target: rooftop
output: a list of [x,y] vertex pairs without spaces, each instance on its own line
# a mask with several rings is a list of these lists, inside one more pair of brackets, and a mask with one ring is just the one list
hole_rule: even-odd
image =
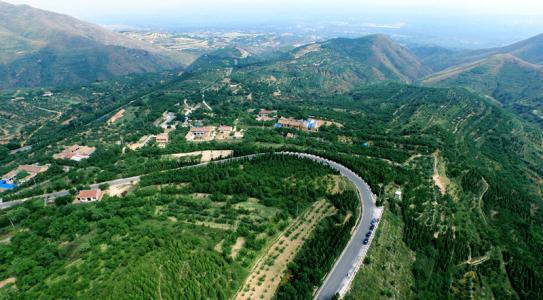
[[191,127],[190,132],[210,132],[214,131],[215,128],[213,127],[208,126],[206,127]]
[[79,193],[78,197],[81,198],[99,198],[100,194],[101,194],[101,190],[97,189],[93,190],[81,190]]
[[261,109],[259,113],[260,114],[273,114],[278,113],[276,112],[278,111],[274,110]]

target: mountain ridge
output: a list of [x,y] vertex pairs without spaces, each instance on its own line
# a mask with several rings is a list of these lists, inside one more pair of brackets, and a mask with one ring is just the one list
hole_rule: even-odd
[[456,66],[480,60],[498,54],[510,54],[523,60],[530,63],[539,65],[543,64],[543,33],[529,38],[503,47],[475,50],[463,50],[453,51],[446,49],[435,47],[424,47],[413,50],[425,65],[437,72]]
[[509,53],[503,54],[493,54],[486,58],[473,62],[450,68],[432,75],[421,81],[425,85],[443,87],[448,87],[457,86],[469,88],[478,92],[491,96],[506,105],[523,100],[536,98],[543,95],[543,66],[537,65],[523,60]]
[[[25,5],[13,5],[0,1],[0,73],[1,87],[56,85],[68,85],[104,79],[132,73],[153,72],[184,67],[183,59],[180,54],[171,52],[153,45],[126,37],[108,30],[100,26],[76,19],[70,16],[38,9]],[[45,71],[52,73],[59,73],[68,75],[64,79],[60,76],[46,76]],[[84,69],[96,70],[85,75]],[[40,72],[40,67],[45,72]]]

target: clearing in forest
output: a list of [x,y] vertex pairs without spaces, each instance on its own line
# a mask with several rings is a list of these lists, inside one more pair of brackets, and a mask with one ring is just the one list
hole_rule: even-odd
[[201,156],[201,161],[202,163],[209,162],[213,160],[226,158],[232,156],[234,151],[230,150],[208,150],[204,151],[198,151],[187,153],[181,153],[168,155],[173,158],[188,157],[197,156]]
[[440,163],[440,154],[439,150],[438,150],[433,153],[434,161],[434,167],[433,178],[435,185],[439,188],[442,195],[445,195],[449,181],[445,174],[445,167],[444,162]]
[[12,277],[8,278],[4,280],[0,281],[0,288],[2,288],[7,285],[10,284],[14,284],[16,282],[16,278],[15,277]]
[[271,299],[280,284],[289,263],[295,258],[296,254],[319,222],[325,217],[333,213],[334,209],[332,205],[325,200],[321,200],[313,204],[311,208],[293,222],[279,237],[258,260],[246,280],[243,286],[238,292],[235,299]]
[[244,245],[245,243],[245,239],[242,237],[238,237],[235,244],[232,246],[231,257],[235,259],[238,255],[239,252]]

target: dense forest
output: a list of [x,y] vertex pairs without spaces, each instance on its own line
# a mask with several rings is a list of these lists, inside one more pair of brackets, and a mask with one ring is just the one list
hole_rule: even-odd
[[[185,299],[227,299],[236,291],[246,275],[249,268],[267,243],[289,224],[291,219],[302,213],[309,205],[327,193],[330,183],[327,176],[335,174],[332,170],[309,161],[279,156],[269,156],[256,159],[166,173],[155,173],[144,177],[138,189],[122,198],[108,198],[99,203],[83,205],[61,204],[44,207],[42,202],[32,202],[1,213],[2,236],[8,237],[9,243],[0,244],[1,277],[17,277],[17,290],[2,289],[3,297],[44,298],[175,298],[181,295]],[[230,254],[233,244],[240,237],[244,239],[245,244],[234,259]],[[342,251],[339,243],[334,251]],[[332,203],[337,204],[337,198],[331,198]],[[221,251],[217,251],[217,244],[221,245]]]
[[[339,194],[330,196],[330,200],[339,212],[322,220],[309,239],[304,244],[302,248],[288,267],[287,273],[283,282],[276,293],[276,299],[312,299],[313,291],[320,286],[322,280],[331,268],[337,258],[349,240],[351,231],[357,220],[358,214],[357,214],[359,203],[358,195],[353,190]],[[345,221],[347,215],[349,219]]]
[[[169,159],[171,154],[205,150],[232,150],[235,156],[287,150],[318,154],[343,164],[362,176],[379,198],[390,223],[383,235],[394,232],[396,246],[410,259],[395,261],[403,276],[379,287],[365,279],[400,277],[387,264],[394,252],[385,246],[370,248],[368,265],[384,267],[363,267],[355,283],[375,289],[382,298],[403,298],[395,292],[408,289],[410,297],[423,299],[474,298],[491,299],[543,299],[543,261],[537,252],[542,245],[541,179],[543,175],[543,134],[540,128],[506,111],[494,101],[461,88],[428,88],[388,82],[367,86],[345,84],[349,78],[340,78],[342,66],[328,65],[326,84],[343,83],[339,88],[320,93],[322,75],[314,67],[307,77],[293,65],[256,62],[252,64],[232,67],[231,74],[224,68],[205,68],[157,83],[158,76],[137,92],[107,95],[93,105],[79,103],[68,105],[79,118],[71,123],[49,121],[30,138],[33,150],[0,156],[4,174],[20,164],[51,163],[50,169],[16,191],[3,193],[2,198],[8,200],[65,189],[77,191],[92,183],[142,174],[140,186],[123,198],[109,198],[100,203],[83,206],[66,205],[65,199],[45,208],[42,203],[30,203],[0,213],[2,225],[0,251],[2,277],[17,276],[17,290],[1,289],[9,297],[93,298],[108,295],[148,298],[175,294],[185,288],[190,298],[225,298],[233,295],[268,242],[314,201],[325,195],[340,212],[321,221],[288,268],[289,275],[278,290],[277,298],[308,298],[338,253],[348,229],[335,226],[353,199],[348,193],[332,198],[325,187],[330,170],[306,161],[270,155],[254,160],[190,169],[181,168],[198,163],[198,159]],[[181,126],[171,132],[169,144],[163,149],[152,143],[136,151],[125,147],[145,135],[161,132],[155,121],[166,111],[174,112],[179,121],[183,118],[185,101],[196,107],[204,97],[211,109],[198,108],[193,116],[205,125],[234,125],[245,132],[244,139],[189,144],[184,138],[189,128]],[[297,119],[313,117],[335,122],[315,132],[273,127],[274,121],[256,121],[256,113],[262,108],[278,110],[278,115]],[[78,143],[97,147],[96,153],[87,161],[77,162],[51,159],[63,146]],[[97,83],[82,91],[74,89],[64,93],[81,97],[111,89],[107,83]],[[106,124],[106,117],[126,104],[127,115],[117,124]],[[234,260],[229,254],[240,236],[246,244]],[[127,90],[144,80],[135,78],[124,83]],[[31,123],[23,132],[31,132],[40,127]],[[0,147],[4,155],[17,146]],[[351,299],[364,296],[354,289]],[[213,249],[222,241],[222,253]],[[185,277],[178,278],[181,268]]]

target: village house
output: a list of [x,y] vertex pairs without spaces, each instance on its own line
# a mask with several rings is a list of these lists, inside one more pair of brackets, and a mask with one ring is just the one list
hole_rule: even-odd
[[156,137],[156,142],[160,148],[165,148],[169,141],[169,135],[166,133],[161,133],[163,134],[158,134]]
[[215,135],[215,127],[209,126],[205,127],[191,127],[187,135],[186,136],[186,140],[189,141],[209,141],[214,139]]
[[290,118],[287,118],[281,117],[278,121],[275,127],[278,128],[290,128],[300,130],[302,130],[304,125],[304,121],[302,120],[298,120]]
[[161,117],[154,122],[155,125],[160,127],[163,128],[163,129],[168,127],[170,123],[174,122],[175,118],[176,118],[175,113],[166,111],[166,112],[163,113]]
[[261,109],[256,119],[258,121],[270,121],[275,120],[277,113],[277,111],[275,110],[271,110]]
[[219,127],[218,132],[217,139],[229,139],[233,131],[233,128],[230,126],[224,126],[224,125]]
[[65,147],[65,149],[61,152],[54,155],[53,156],[54,159],[65,159],[77,161],[80,161],[84,159],[87,159],[95,152],[96,148],[94,147],[82,146],[76,145],[72,145],[74,146]]
[[46,172],[49,168],[50,165],[45,165],[41,166],[37,165],[22,165],[17,167],[17,168],[2,176],[2,180],[6,183],[10,184],[15,182],[17,176],[22,173],[27,173],[26,177],[19,180],[19,183],[24,183],[41,173]]
[[81,203],[85,203],[92,202],[101,201],[101,200],[103,196],[103,192],[99,189],[96,189],[92,190],[81,190],[77,196],[77,200]]
[[323,121],[315,119],[309,119],[304,121],[304,125],[303,126],[305,130],[314,131],[318,131],[323,124]]
[[277,128],[290,128],[299,130],[314,131],[318,131],[321,126],[322,126],[323,122],[324,121],[313,119],[303,120],[299,120],[291,118],[287,118],[281,117],[278,121],[275,126]]

